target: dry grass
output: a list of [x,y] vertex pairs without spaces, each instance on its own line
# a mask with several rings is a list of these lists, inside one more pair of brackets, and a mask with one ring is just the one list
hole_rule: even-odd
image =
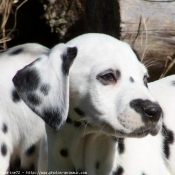
[[[0,45],[1,49],[7,49],[7,42],[11,40],[12,38],[12,34],[14,31],[16,27],[17,20],[16,19],[18,10],[24,3],[28,1],[29,0],[23,0],[19,5],[18,2],[19,1],[21,0],[0,0],[0,16],[2,20],[1,20],[0,37]],[[9,16],[12,12],[14,16],[14,25],[12,29],[6,29],[6,25],[9,18]],[[13,8],[15,8],[14,12],[13,9]]]
[[[137,51],[137,47],[138,45],[142,53],[139,53],[141,60],[146,67],[148,68],[157,64],[159,64],[159,61],[166,60],[164,66],[164,68],[160,76],[160,78],[162,78],[166,76],[166,75],[172,68],[175,63],[175,51],[174,53],[171,57],[169,56],[165,57],[167,58],[161,58],[163,59],[159,60],[155,58],[154,57],[148,60],[147,61],[146,57],[150,50],[149,51],[148,42],[148,38],[149,36],[147,30],[147,23],[149,22],[149,18],[147,19],[146,19],[142,16],[140,16],[140,21],[138,23],[138,28],[137,33],[132,34],[130,38],[129,45],[130,43],[131,47],[136,49]],[[126,38],[124,37],[122,40],[123,40]]]

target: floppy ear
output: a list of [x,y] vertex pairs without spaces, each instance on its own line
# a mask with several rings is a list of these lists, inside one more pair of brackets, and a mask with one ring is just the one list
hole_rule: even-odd
[[46,122],[50,126],[55,130],[57,130],[63,125],[67,118],[68,111],[69,105],[69,82],[68,80],[69,70],[72,63],[77,54],[77,47],[67,47],[63,44],[60,44],[51,49],[49,55],[43,55],[38,59],[17,72],[13,79],[13,82],[19,95],[27,105],[30,108]]

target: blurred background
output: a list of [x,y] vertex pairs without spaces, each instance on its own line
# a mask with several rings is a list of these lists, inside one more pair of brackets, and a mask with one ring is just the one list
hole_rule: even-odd
[[150,76],[149,81],[153,81],[162,77],[175,73],[175,9],[175,0],[0,0],[0,50],[8,49],[10,47],[20,44],[32,42],[39,43],[50,48],[61,42],[65,42],[79,35],[91,32],[108,34],[128,43],[137,51],[142,61],[148,68]]

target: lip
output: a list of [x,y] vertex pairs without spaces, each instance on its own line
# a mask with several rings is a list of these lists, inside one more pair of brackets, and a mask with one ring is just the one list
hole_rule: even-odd
[[144,137],[148,135],[149,134],[153,135],[151,136],[156,136],[158,133],[160,129],[161,128],[156,125],[151,125],[147,127],[142,127],[138,129],[137,129],[130,133],[126,133],[125,131],[121,130],[116,130],[117,136],[119,133],[120,137]]
[[161,126],[161,124],[155,123],[157,124],[151,123],[147,123],[146,125],[134,130],[131,130],[131,128],[129,132],[129,128],[121,129],[114,128],[110,123],[104,122],[105,123],[101,123],[100,127],[100,129],[102,125],[103,126],[103,130],[106,134],[111,135],[122,138],[130,137],[141,138],[147,136],[149,134],[153,136],[155,136],[159,133]]

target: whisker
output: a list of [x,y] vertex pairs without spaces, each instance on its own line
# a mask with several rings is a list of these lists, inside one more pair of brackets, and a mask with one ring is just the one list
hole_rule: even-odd
[[146,66],[153,63],[157,62],[157,60],[150,60],[144,63],[145,67]]
[[157,60],[153,60],[155,61],[148,62],[145,64],[144,64],[146,68],[148,68],[155,65],[159,64]]
[[104,124],[100,131],[100,133],[101,133],[103,129],[107,124],[108,123]]
[[151,57],[150,59],[146,59],[148,60],[142,62],[144,65],[150,62],[151,61],[152,61]]
[[83,137],[85,136],[86,129],[88,125],[89,121],[88,120],[85,126]]
[[86,121],[87,119],[87,117],[84,117],[78,120],[77,119],[75,123],[81,121]]
[[156,65],[158,64],[152,64],[148,66],[146,67],[148,68]]
[[83,125],[82,122],[81,124],[76,131],[74,135],[73,142],[74,142],[76,136],[79,130]]

